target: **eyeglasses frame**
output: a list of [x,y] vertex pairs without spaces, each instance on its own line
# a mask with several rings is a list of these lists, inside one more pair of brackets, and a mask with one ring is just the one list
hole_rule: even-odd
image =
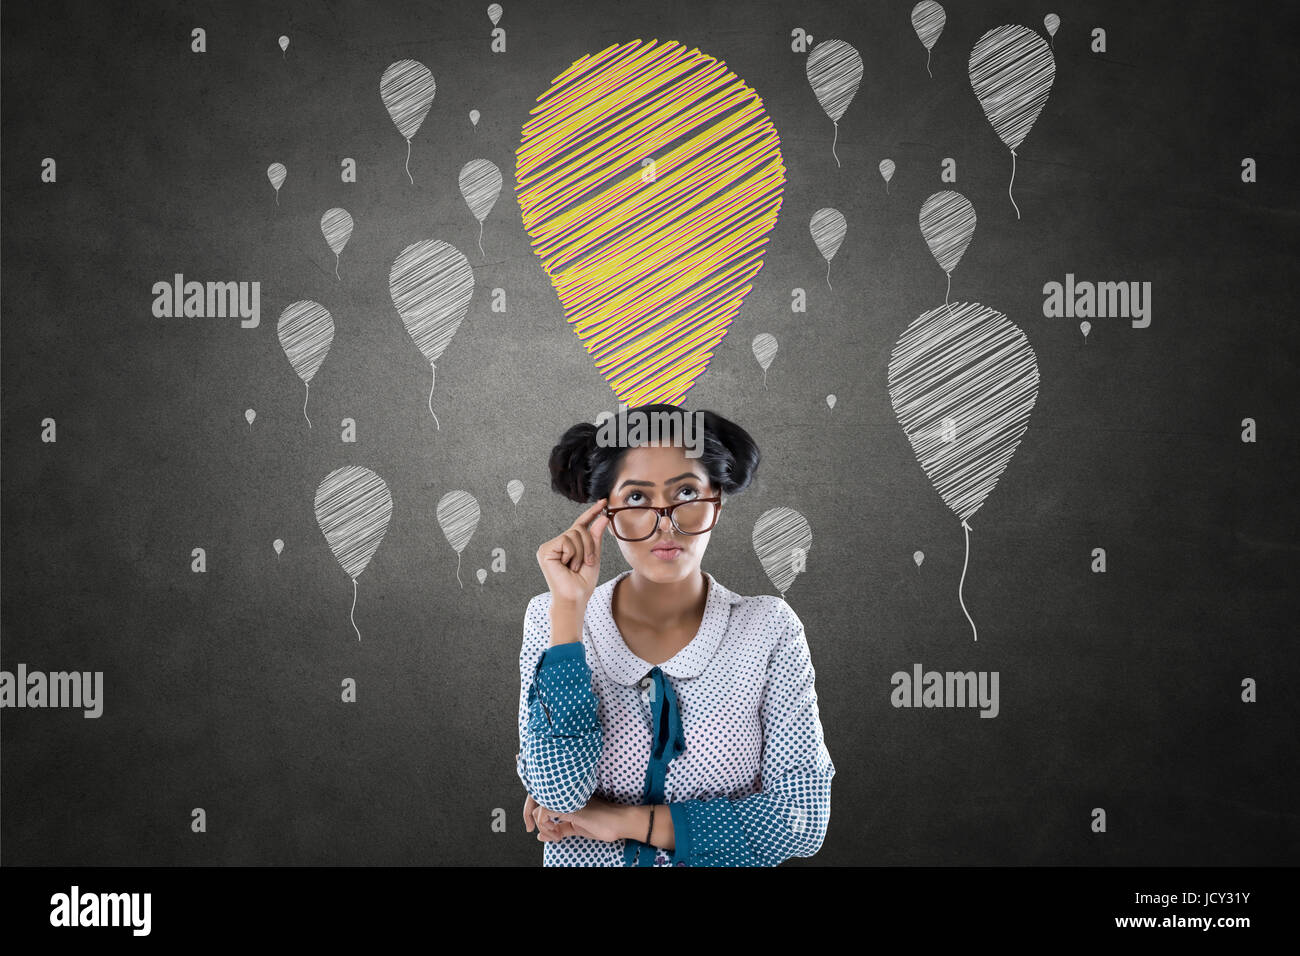
[[[660,520],[665,516],[669,517],[671,525],[678,533],[692,536],[706,533],[715,527],[720,514],[723,503],[721,495],[697,498],[663,507],[647,506],[628,506],[617,508],[604,508],[602,513],[610,519],[609,529],[619,540],[633,542],[648,540],[657,533]],[[627,510],[646,510],[656,512],[656,522],[651,532],[643,538],[633,539],[622,538],[614,527],[614,514]],[[709,527],[697,532],[684,531],[677,525],[673,513],[680,506],[700,502],[714,502],[717,506],[714,510],[712,522]]]

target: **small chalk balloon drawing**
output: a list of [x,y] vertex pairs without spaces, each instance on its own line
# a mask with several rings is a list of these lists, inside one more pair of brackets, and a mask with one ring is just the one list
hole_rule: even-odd
[[279,204],[278,199],[280,189],[287,177],[287,168],[282,164],[278,162],[274,162],[268,167],[267,174],[269,180],[275,191],[275,200],[277,207]]
[[827,263],[827,271],[826,280],[829,288],[833,289],[830,280],[830,264],[844,240],[847,230],[847,223],[844,216],[836,209],[827,207],[817,210],[810,219],[810,234],[817,248]]
[[487,159],[474,159],[462,166],[458,179],[461,195],[480,226],[479,243],[480,254],[485,258],[482,242],[483,234],[483,223],[495,205],[502,189],[503,181],[502,175],[498,167]]
[[836,128],[831,148],[837,167],[841,166],[836,149],[838,134],[838,123],[857,93],[863,77],[863,62],[860,54],[851,44],[839,39],[831,39],[817,42],[809,54],[805,65],[806,75],[816,98]]
[[911,20],[915,33],[927,52],[926,63],[927,75],[933,77],[930,67],[930,55],[944,28],[946,21],[946,13],[943,7],[933,0],[923,0],[914,6],[911,12]]
[[951,277],[969,246],[976,226],[976,215],[972,204],[960,193],[953,191],[940,191],[927,198],[922,205],[918,218],[921,232],[934,258],[947,277],[946,306],[951,290]]
[[457,566],[456,575],[458,583],[463,588],[460,573],[461,555],[474,533],[480,518],[480,509],[477,500],[470,494],[462,490],[454,490],[442,495],[436,507],[437,520],[446,539],[457,555]]
[[881,160],[879,164],[879,171],[886,185],[886,192],[889,193],[889,184],[896,170],[896,165],[893,160],[887,158]]
[[1049,97],[1055,76],[1055,63],[1051,48],[1035,31],[1019,25],[1002,25],[989,30],[973,46],[969,60],[969,74],[972,87],[990,124],[1011,153],[1012,165],[1008,194],[1019,220],[1020,211],[1011,192],[1014,181],[1016,152],[1033,127]]
[[752,339],[751,348],[755,358],[763,372],[763,388],[767,388],[766,374],[778,351],[778,343],[775,337],[769,333],[760,333]]
[[312,423],[307,412],[310,384],[327,356],[334,338],[335,328],[332,316],[323,306],[313,300],[302,300],[289,304],[283,311],[277,324],[277,334],[282,348],[295,372],[303,382],[306,390],[303,406],[303,415],[310,429]]
[[795,509],[778,507],[763,512],[756,521],[752,533],[753,547],[766,573],[783,598],[799,574],[806,570],[806,557],[812,542],[811,528],[805,517]]
[[381,98],[394,124],[407,143],[407,154],[405,167],[410,183],[415,184],[410,168],[411,141],[426,119],[436,92],[436,83],[431,72],[423,63],[410,59],[403,59],[390,64],[381,76],[380,85]]
[[518,523],[518,513],[517,506],[522,498],[525,489],[523,482],[517,479],[512,479],[507,483],[506,488],[507,493],[514,507],[514,513],[516,524]]
[[321,217],[321,230],[324,238],[329,248],[336,255],[336,278],[341,279],[339,272],[339,261],[342,252],[351,238],[354,228],[354,219],[346,209],[336,207],[328,210]]
[[315,497],[315,512],[318,524],[333,554],[355,586],[350,618],[359,642],[362,634],[356,624],[357,579],[368,567],[387,532],[393,511],[393,502],[387,483],[373,471],[361,466],[349,465],[332,471],[320,482]]
[[436,362],[445,350],[466,316],[474,288],[473,272],[465,256],[453,246],[440,240],[422,240],[407,246],[399,255],[390,270],[389,285],[391,298],[408,333],[431,367],[431,381],[428,402],[429,412],[440,430],[440,423],[431,405],[436,377]]

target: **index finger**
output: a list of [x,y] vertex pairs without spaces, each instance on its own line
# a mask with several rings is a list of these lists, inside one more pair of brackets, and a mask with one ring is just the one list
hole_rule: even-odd
[[608,499],[602,497],[595,502],[574,521],[573,528],[581,525],[585,527],[598,517],[599,511],[603,509]]

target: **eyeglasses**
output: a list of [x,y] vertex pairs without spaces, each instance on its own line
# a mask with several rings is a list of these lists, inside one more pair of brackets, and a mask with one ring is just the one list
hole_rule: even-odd
[[620,539],[626,541],[640,541],[650,538],[656,533],[661,516],[668,516],[672,525],[680,534],[693,535],[705,533],[714,527],[722,505],[720,495],[707,498],[696,498],[665,507],[637,506],[604,509],[603,514],[610,518],[612,531]]

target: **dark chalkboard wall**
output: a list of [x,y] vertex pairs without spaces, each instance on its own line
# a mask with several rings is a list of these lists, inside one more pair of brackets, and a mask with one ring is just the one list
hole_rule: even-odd
[[[785,595],[805,622],[835,776],[830,831],[813,864],[1271,864],[1300,862],[1296,765],[1297,591],[1296,53],[1295,5],[952,2],[928,73],[907,2],[503,3],[507,51],[493,54],[485,3],[48,3],[3,7],[3,669],[103,671],[103,716],[56,708],[3,710],[4,864],[540,864],[542,848],[518,821],[524,795],[515,773],[518,656],[526,601],[546,587],[533,553],[580,510],[548,491],[547,453],[564,428],[618,404],[572,330],[523,229],[514,190],[514,152],[534,102],[575,59],[633,39],[676,40],[719,59],[757,92],[780,136],[788,182],[763,266],[733,328],[684,402],[740,421],[765,450],[759,476],[715,533],[704,566],[741,594],[776,593],[751,546],[752,523],[770,507],[796,508],[814,531],[807,569]],[[1014,459],[974,520],[962,596],[980,631],[977,643],[958,599],[965,533],[928,481],[892,410],[886,377],[892,348],[910,321],[943,302],[946,281],[917,228],[920,203],[938,189],[961,190],[979,214],[974,240],[953,277],[953,299],[994,306],[1025,331],[1041,375],[1036,406]],[[980,109],[966,71],[972,45],[990,27],[1015,22],[1040,31],[1045,13],[1059,14],[1052,95],[1016,159],[1017,218],[1007,196],[1010,157]],[[443,239],[467,254],[477,283],[468,315],[437,366],[435,427],[426,407],[430,373],[390,301],[387,274],[398,252],[418,239]],[[358,585],[354,635],[351,586],[316,524],[313,494],[327,472],[351,463],[382,474],[394,499],[390,530]],[[925,669],[998,671],[1001,712],[891,707],[891,674],[919,662]],[[152,285],[181,272],[187,279],[260,282],[261,326],[220,318],[154,318]],[[1045,317],[1043,286],[1075,279],[1151,282],[1151,325]],[[835,130],[811,92],[793,29],[854,44],[866,65],[861,87]],[[301,298],[324,303],[336,321],[335,343],[311,390],[311,430],[302,419],[303,389],[275,338],[279,312]],[[438,91],[410,154],[378,95],[383,69],[403,57],[427,64]],[[491,159],[507,178],[477,251],[478,225],[457,190],[457,171],[474,158]],[[436,502],[451,489],[474,495],[482,516],[460,562],[438,527]],[[849,226],[828,285],[808,221],[823,206],[841,210]],[[337,205],[356,217],[336,278],[319,217]],[[781,344],[764,382],[749,343],[763,331]],[[276,161],[289,171],[277,199],[265,172]],[[876,165],[887,156],[898,166],[887,193]],[[499,547],[507,568],[476,581]],[[207,53],[191,53],[192,28],[206,30]],[[339,181],[344,157],[357,161],[357,182]],[[516,509],[504,492],[512,478],[526,486]],[[793,288],[807,290],[807,312],[790,311]],[[357,703],[339,701],[346,677],[357,681]],[[206,810],[207,833],[191,832],[193,808]],[[506,290],[507,312],[491,311],[491,289]],[[1107,52],[1092,52],[1092,28],[1105,28]],[[943,159],[956,159],[957,181],[940,181]],[[342,419],[356,420],[357,442],[341,441]],[[607,547],[603,579],[625,567]],[[1257,182],[1242,182],[1244,157],[1256,160]]]

